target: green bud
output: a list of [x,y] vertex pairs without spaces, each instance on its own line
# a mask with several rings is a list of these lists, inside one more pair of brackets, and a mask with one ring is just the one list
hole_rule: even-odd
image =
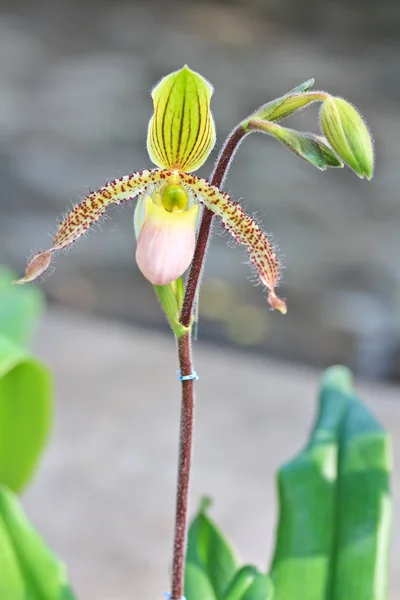
[[349,167],[353,169],[360,178],[366,177],[371,180],[373,173],[374,159],[374,155],[372,138],[366,125],[361,116],[353,106],[342,98],[330,97],[323,102],[320,115],[321,119],[321,125],[323,132],[333,149],[338,155]]
[[258,109],[247,119],[241,124],[246,130],[249,120],[254,119],[260,119],[267,120],[271,122],[277,122],[289,116],[298,110],[318,100],[323,100],[327,95],[323,92],[313,92],[307,93],[314,83],[314,79],[310,79],[295,88],[285,95],[270,102],[262,106]]
[[190,331],[190,327],[183,326],[180,322],[180,316],[182,308],[184,296],[184,286],[181,278],[169,284],[163,286],[153,285],[159,301],[166,315],[172,329],[178,339]]
[[320,170],[326,170],[327,167],[342,167],[343,163],[336,157],[326,140],[321,136],[310,133],[304,133],[283,127],[277,124],[259,120],[249,121],[248,126],[250,130],[263,132],[271,135],[293,152]]

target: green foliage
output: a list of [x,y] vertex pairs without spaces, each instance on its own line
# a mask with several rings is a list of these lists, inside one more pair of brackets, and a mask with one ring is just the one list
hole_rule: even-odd
[[246,565],[239,570],[236,574],[224,597],[225,600],[272,600],[274,593],[272,582],[269,576],[260,572],[256,567],[250,565]]
[[43,313],[44,301],[42,295],[36,290],[10,285],[14,275],[4,269],[0,273],[0,483],[18,492],[26,485],[34,470],[49,433],[52,416],[52,387],[51,376],[47,368],[32,356],[24,346],[30,339],[38,318]]
[[52,383],[49,370],[31,355],[25,346],[30,340],[36,324],[44,309],[44,299],[39,290],[29,287],[12,286],[13,274],[3,268],[0,272],[0,600],[76,600],[67,582],[65,567],[51,552],[31,525],[20,506],[17,498],[11,490],[20,491],[31,477],[48,436],[52,418]]
[[198,513],[192,522],[189,530],[185,574],[185,597],[189,600],[272,600],[273,596],[272,584],[269,576],[261,573],[253,566],[240,567],[238,559],[230,543],[209,517],[206,512],[210,502],[206,498],[202,503]]
[[5,488],[0,488],[0,598],[6,600],[76,600],[67,582],[66,570],[64,566],[47,547],[38,534],[29,522],[19,504],[18,499],[14,494]]
[[49,433],[52,417],[52,385],[50,373],[46,367],[38,361],[30,356],[28,352],[18,347],[5,337],[0,334],[0,482],[15,491],[19,491],[26,485],[34,470]]
[[215,592],[207,573],[204,569],[193,563],[187,562],[185,566],[185,596],[187,600],[216,600]]
[[10,285],[15,278],[15,274],[7,269],[0,267],[0,333],[19,345],[24,346],[29,343],[35,330],[38,320],[44,312],[45,304],[43,295],[38,288],[31,286],[26,286]]
[[228,586],[236,572],[239,565],[238,559],[232,547],[221,532],[209,518],[206,512],[208,505],[208,500],[203,501],[198,514],[191,524],[188,537],[187,562],[195,565],[207,575],[214,591],[216,600],[223,600],[225,592]]
[[278,486],[280,511],[275,550],[270,575],[262,574],[253,566],[238,567],[232,547],[206,514],[207,502],[203,504],[190,529],[187,557],[185,594],[188,600],[312,600],[387,600],[388,559],[392,509],[389,488],[391,453],[389,437],[366,407],[354,397],[351,373],[343,367],[333,367],[326,371],[322,380],[317,418],[307,445],[295,458],[280,468],[278,474]]
[[271,569],[271,576],[275,586],[275,600],[291,600],[297,596],[300,584],[303,597],[309,600],[348,600],[356,597],[365,600],[384,600],[387,596],[388,559],[391,517],[391,503],[389,489],[391,459],[389,438],[366,407],[354,397],[349,372],[341,366],[328,370],[323,380],[320,395],[319,414],[308,445],[299,455],[280,469],[278,475],[280,514],[275,552]]

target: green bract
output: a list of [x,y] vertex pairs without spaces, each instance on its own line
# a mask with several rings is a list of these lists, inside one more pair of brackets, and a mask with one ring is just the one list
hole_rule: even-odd
[[283,127],[275,123],[261,120],[250,120],[248,124],[249,130],[262,132],[270,135],[274,137],[298,156],[311,164],[321,170],[326,170],[327,167],[343,167],[343,163],[336,156],[330,147],[326,139],[321,136],[317,136],[316,134],[299,132],[295,130]]
[[182,309],[184,294],[184,286],[181,278],[167,285],[161,286],[154,285],[154,288],[160,303],[167,317],[173,331],[178,339],[183,335],[190,331],[190,327],[185,327],[179,322]]
[[324,134],[335,151],[338,155],[347,165],[353,169],[360,178],[366,177],[371,180],[373,174],[374,158],[372,139],[367,127],[362,118],[355,108],[349,103],[342,98],[328,97],[323,103],[321,109],[321,124]]

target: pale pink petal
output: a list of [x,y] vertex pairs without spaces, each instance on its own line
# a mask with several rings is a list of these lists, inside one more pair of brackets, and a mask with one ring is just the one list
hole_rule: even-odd
[[143,275],[154,285],[166,285],[179,278],[189,266],[193,257],[195,246],[195,222],[198,206],[193,206],[189,211],[168,213],[162,206],[155,206],[149,197],[147,199],[147,216],[139,235],[136,253],[136,261]]

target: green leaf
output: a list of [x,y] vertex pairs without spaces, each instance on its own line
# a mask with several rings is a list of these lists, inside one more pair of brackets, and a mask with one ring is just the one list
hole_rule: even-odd
[[185,565],[185,596],[186,600],[216,600],[213,588],[207,575],[203,569],[196,565],[190,562]]
[[353,397],[351,373],[343,367],[334,367],[327,371],[322,381],[318,417],[307,447],[294,459],[282,467],[278,473],[278,485],[280,512],[275,552],[272,564],[271,575],[275,588],[275,600],[290,600],[297,596],[300,584],[303,597],[309,600],[348,600],[353,598],[369,600],[382,600],[386,599],[388,550],[391,513],[391,504],[388,488],[391,459],[388,437],[367,409]]
[[196,566],[206,574],[210,582],[216,598],[216,600],[223,600],[225,593],[239,566],[237,557],[231,545],[221,532],[206,514],[207,505],[207,501],[203,501],[198,514],[193,521],[189,529],[188,537],[187,562]]
[[258,571],[256,567],[248,565],[241,568],[236,574],[225,595],[224,600],[270,600],[274,597],[273,590],[273,586],[269,576]]
[[335,380],[331,372],[329,377],[324,381],[320,397],[319,412],[308,445],[299,455],[278,470],[278,489],[280,512],[275,553],[272,564],[271,576],[275,586],[275,600],[285,600],[296,597],[301,580],[302,593],[307,600],[325,600],[325,594],[330,565],[330,554],[333,541],[333,524],[335,517],[335,507],[336,495],[335,484],[337,473],[338,433],[348,405],[349,399],[337,385],[332,385]]
[[42,450],[48,437],[52,416],[52,385],[50,373],[46,367],[0,333],[0,483],[6,485],[15,491],[19,491],[26,485],[34,470]]
[[258,572],[255,577],[253,582],[245,593],[241,598],[241,600],[273,600],[274,596],[274,590],[272,582],[269,575],[263,574]]
[[65,567],[52,553],[31,525],[23,512],[15,495],[5,488],[1,486],[0,491],[0,598],[7,600],[76,600],[67,581],[67,575]]
[[25,345],[29,342],[34,332],[38,319],[43,315],[45,303],[43,295],[39,289],[32,286],[20,286],[12,285],[12,281],[16,279],[16,275],[10,270],[0,267],[0,332],[18,344]]
[[391,445],[389,436],[366,407],[353,398],[342,430],[337,509],[337,530],[335,544],[334,571],[331,581],[331,600],[346,600],[350,598],[361,598],[365,600],[387,600],[389,548],[392,518],[392,503],[390,495],[390,473],[392,469]]

